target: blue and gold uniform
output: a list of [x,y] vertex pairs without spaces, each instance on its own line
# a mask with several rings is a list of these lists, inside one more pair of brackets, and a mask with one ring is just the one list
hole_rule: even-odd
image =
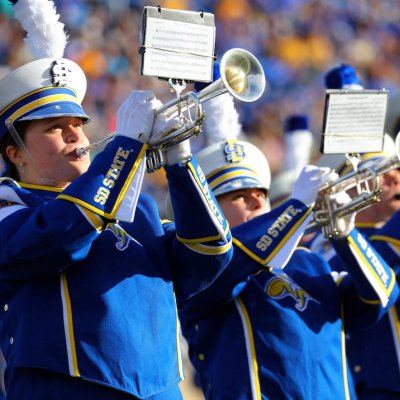
[[[367,330],[353,334],[351,339],[353,351],[350,355],[355,369],[354,375],[361,385],[361,399],[398,399],[400,395],[400,304],[398,300],[377,324]],[[371,243],[393,269],[399,283],[400,269],[400,238],[399,231],[400,213],[398,210],[382,228],[367,232]]]
[[[380,318],[382,314],[395,300],[398,294],[398,288],[393,272],[355,228],[347,238],[336,241],[334,245],[345,261],[348,270],[340,274],[332,274],[330,265],[319,255],[298,247],[283,270],[268,268],[268,258],[263,247],[257,245],[289,205],[285,203],[278,208],[232,229],[234,248],[234,256],[229,266],[209,289],[190,298],[180,310],[183,333],[188,340],[191,360],[199,374],[201,385],[207,400],[348,399],[353,398],[351,376],[348,372],[345,351],[345,332],[368,326]],[[273,254],[276,244],[288,241],[294,225],[288,224],[271,243],[268,254]],[[299,201],[289,200],[298,211],[297,218],[305,215],[306,209]]]
[[[367,329],[354,331],[347,335],[347,352],[352,375],[360,399],[366,400],[371,399],[377,400],[384,399],[400,398],[400,332],[398,314],[400,310],[398,299],[377,324]],[[355,226],[392,268],[396,276],[397,281],[399,281],[399,259],[396,250],[396,242],[398,218],[394,215],[389,222],[385,223],[395,208],[394,197],[398,183],[397,171],[391,171],[381,176],[384,196],[380,208],[369,208],[370,212],[366,215],[364,210],[360,211],[356,219]],[[343,271],[342,260],[337,256],[333,248],[320,233],[311,245],[311,249],[320,253],[330,264],[332,269],[336,271]],[[360,167],[383,160],[391,158],[397,153],[398,146],[389,135],[385,133],[383,151],[379,153],[365,153],[361,155]],[[328,165],[335,168],[340,175],[344,176],[351,171],[352,167],[349,163],[346,163],[343,155],[322,155],[320,165]],[[360,213],[364,213],[360,219]],[[384,214],[380,213],[385,209]]]
[[[387,400],[399,397],[395,392],[400,390],[399,380],[400,376],[400,359],[399,355],[400,343],[400,335],[398,315],[400,311],[398,299],[388,310],[377,323],[367,329],[355,330],[346,336],[347,340],[346,347],[350,370],[360,399],[371,399],[366,395],[366,391],[371,391],[372,399],[383,399]],[[392,269],[395,273],[397,282],[399,282],[399,253],[396,253],[396,231],[398,227],[394,228],[398,222],[395,216],[382,229],[381,224],[369,223],[355,223],[356,227],[363,236],[368,239],[370,243]],[[343,270],[343,262],[329,243],[320,235],[311,248],[321,254],[329,263],[332,269],[339,272]]]
[[1,348],[7,361],[6,379],[15,376],[20,368],[42,371],[47,370],[107,386],[140,399],[180,399],[178,384],[184,376],[179,346],[176,304],[206,289],[215,279],[230,259],[232,247],[228,226],[194,158],[185,165],[178,164],[166,167],[177,224],[161,221],[154,201],[146,195],[139,194],[133,222],[120,222],[116,217],[135,181],[136,174],[143,162],[147,145],[127,137],[117,136],[93,161],[88,171],[64,189],[18,183],[8,178],[2,178],[0,184],[0,302],[1,306],[0,333]]

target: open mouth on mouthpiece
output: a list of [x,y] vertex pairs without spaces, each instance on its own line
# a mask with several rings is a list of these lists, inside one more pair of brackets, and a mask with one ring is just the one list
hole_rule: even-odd
[[74,154],[74,156],[80,159],[85,157],[87,153],[84,148],[78,148],[73,152]]
[[78,159],[84,158],[86,156],[86,152],[82,152],[80,148],[79,148],[74,149],[74,150],[67,154],[67,156],[72,157]]

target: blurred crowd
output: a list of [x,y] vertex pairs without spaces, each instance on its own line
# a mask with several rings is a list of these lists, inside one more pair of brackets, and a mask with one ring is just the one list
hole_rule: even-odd
[[[393,129],[393,120],[398,117],[392,110],[397,108],[397,95],[400,85],[400,10],[397,0],[237,0],[159,0],[155,1],[129,0],[54,0],[69,35],[69,41],[65,56],[79,63],[88,76],[88,90],[83,106],[93,120],[86,130],[94,141],[115,129],[115,111],[132,89],[151,89],[163,102],[173,98],[166,82],[153,77],[140,76],[140,57],[139,53],[141,20],[144,5],[209,12],[215,14],[216,32],[216,53],[219,58],[230,48],[241,47],[253,53],[262,64],[268,81],[268,87],[261,99],[254,103],[238,103],[243,130],[249,139],[267,155],[273,174],[281,170],[284,157],[283,122],[288,115],[295,113],[308,114],[310,121],[310,128],[315,136],[315,153],[318,151],[325,97],[324,74],[330,68],[341,63],[354,65],[367,89],[384,88],[390,91],[391,104],[387,129]],[[21,28],[14,19],[8,0],[0,0],[0,77],[31,58],[21,40]],[[166,182],[162,171],[147,176],[145,189],[158,200],[162,209]]]

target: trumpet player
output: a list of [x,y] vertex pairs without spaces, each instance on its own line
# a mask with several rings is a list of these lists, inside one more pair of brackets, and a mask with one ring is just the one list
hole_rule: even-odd
[[[400,359],[397,352],[400,342],[398,319],[399,301],[397,301],[375,326],[364,330],[352,332],[348,337],[347,352],[359,399],[400,399]],[[394,222],[400,210],[400,170],[394,169],[378,177],[381,181],[382,189],[379,202],[358,212],[355,217],[355,225],[365,238],[369,239],[371,243],[376,249],[394,269],[398,281],[399,269],[394,267],[400,263],[398,259],[394,262],[390,243],[396,243],[397,226]],[[313,251],[320,252],[329,262],[334,270],[339,271],[343,269],[342,262],[332,247],[326,244],[326,240],[319,235],[310,246]],[[366,166],[366,163],[373,163],[381,159],[388,158],[395,154],[395,146],[392,139],[386,134],[384,150],[381,154],[363,154],[360,166]],[[343,161],[342,167],[346,173],[347,167]],[[319,165],[328,165],[320,161]],[[341,171],[340,165],[336,170]]]
[[[234,400],[289,399],[349,399],[353,394],[344,351],[344,331],[359,328],[375,321],[398,296],[398,287],[389,267],[360,236],[353,228],[352,218],[345,219],[340,234],[333,243],[348,262],[348,274],[332,274],[329,264],[319,255],[297,246],[304,230],[308,224],[319,187],[324,181],[338,178],[329,169],[307,166],[301,172],[290,199],[274,210],[270,209],[268,198],[271,179],[268,162],[260,150],[245,140],[237,140],[241,133],[233,103],[228,94],[225,98],[214,99],[204,104],[205,118],[203,133],[215,142],[196,154],[212,189],[232,229],[234,248],[233,259],[212,287],[180,304],[178,309],[183,333],[188,342],[190,358],[198,374],[200,383],[207,400],[226,399]],[[372,281],[367,280],[349,247],[362,251],[360,243],[371,257],[365,260],[369,268],[375,271]],[[383,276],[376,273],[377,269],[383,273],[386,290],[376,292],[376,285],[382,285]],[[342,315],[342,302],[352,304]],[[352,241],[359,244],[348,245]]]
[[[347,350],[350,365],[359,398],[363,400],[368,399],[400,399],[400,358],[398,350],[400,346],[399,325],[398,320],[399,300],[392,307],[375,326],[365,330],[352,332],[348,337]],[[381,183],[380,201],[358,212],[355,217],[355,225],[365,238],[369,238],[372,244],[386,260],[389,265],[396,266],[399,260],[394,261],[392,251],[387,244],[395,242],[397,228],[393,231],[393,224],[400,209],[400,171],[396,168],[379,176]],[[362,90],[363,88],[354,68],[349,65],[343,65],[334,68],[327,73],[326,78],[327,88],[332,89],[350,88]],[[359,168],[372,166],[379,161],[388,159],[397,154],[399,150],[394,141],[389,135],[385,133],[382,153],[362,153]],[[343,269],[342,262],[333,249],[320,234],[310,246],[312,250],[320,253],[328,260],[334,270],[339,271]],[[343,155],[323,155],[317,165],[332,167],[341,177],[352,171]],[[397,268],[393,268],[397,276],[399,272]]]
[[31,49],[45,49],[47,54],[16,69],[0,80],[0,147],[6,170],[0,181],[0,346],[6,362],[5,385],[8,399],[40,400],[95,399],[132,400],[136,399],[169,400],[183,399],[178,385],[184,375],[180,350],[176,304],[206,288],[224,268],[231,256],[231,235],[224,217],[206,183],[201,181],[202,173],[185,142],[168,149],[166,170],[176,215],[176,224],[161,222],[155,201],[140,192],[145,168],[147,143],[155,136],[176,125],[176,118],[155,117],[155,109],[161,105],[151,92],[133,92],[117,110],[115,139],[90,162],[89,156],[78,157],[76,149],[89,145],[84,126],[90,121],[81,104],[86,88],[86,78],[81,68],[71,60],[62,57],[64,31],[51,1],[19,0],[14,7],[16,16],[28,31],[27,42]]
[[[361,354],[359,360],[363,379],[359,383],[360,399],[385,399],[392,400],[400,398],[400,333],[399,329],[400,323],[400,302],[396,301],[381,321],[367,331],[359,334],[353,339],[357,344]],[[386,223],[382,227],[371,234],[370,239],[371,243],[383,257],[389,265],[392,265],[397,277],[398,283],[400,278],[400,238],[399,234],[400,210],[398,209]]]

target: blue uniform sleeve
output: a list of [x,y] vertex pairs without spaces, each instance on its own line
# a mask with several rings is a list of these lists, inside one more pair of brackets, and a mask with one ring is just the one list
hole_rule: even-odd
[[231,233],[227,222],[220,208],[196,159],[193,157],[186,165],[178,164],[166,167],[169,188],[171,196],[171,202],[175,217],[175,223],[164,223],[164,231],[172,243],[173,255],[174,281],[178,301],[181,299],[185,299],[209,286],[222,271],[231,259],[233,251]]
[[357,229],[353,229],[348,237],[338,240],[332,240],[333,245],[342,262],[344,269],[349,273],[359,295],[362,301],[367,304],[374,304],[382,308],[382,310],[388,309],[396,300],[399,294],[399,290],[394,272],[371,244],[362,235]]
[[225,252],[230,248],[232,239],[228,223],[219,206],[209,186],[205,176],[200,166],[194,157],[185,165],[177,164],[171,166],[167,166],[166,171],[171,198],[171,202],[174,214],[177,234],[179,240],[196,251],[213,254],[217,251]]
[[400,228],[399,230],[400,222],[400,210],[393,214],[391,218],[387,221],[383,227],[375,232],[369,239],[373,245],[382,256],[385,260],[394,270],[397,275],[400,271]]

